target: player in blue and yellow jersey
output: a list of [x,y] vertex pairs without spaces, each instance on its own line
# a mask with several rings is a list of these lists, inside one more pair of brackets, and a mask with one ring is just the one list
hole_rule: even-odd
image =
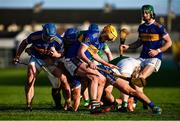
[[[103,79],[103,76],[96,70],[91,69],[86,63],[82,61],[80,57],[78,56],[78,52],[81,45],[81,44],[80,40],[79,42],[77,36],[70,36],[76,33],[76,29],[74,28],[69,28],[65,33],[64,37],[65,43],[70,43],[66,45],[68,45],[68,49],[67,47],[65,53],[65,58],[63,61],[64,64],[67,70],[70,74],[72,79],[71,82],[73,85],[73,93],[77,94],[75,95],[74,96],[74,109],[76,112],[79,106],[80,98],[81,84],[86,81],[89,81],[90,83],[90,97],[92,106],[91,107],[92,111],[95,107],[99,106],[99,103],[96,101],[97,97],[97,89],[98,83],[100,79]],[[80,79],[82,80],[80,83]],[[70,42],[67,42],[68,41]]]
[[[109,72],[111,71],[115,73],[118,73],[120,71],[116,70],[116,72],[114,72],[113,67],[114,69],[119,68],[116,66],[106,62],[102,59],[100,58],[98,54],[97,55],[98,49],[96,48],[101,48],[101,44],[97,44],[99,43],[97,41],[92,41],[92,40],[88,38],[83,42],[82,43],[78,54],[81,59],[87,63],[88,63],[89,67],[93,69],[98,69],[101,74],[106,78],[108,82],[121,91],[126,94],[130,94],[136,97],[137,97],[145,102],[152,108],[153,111],[155,107],[156,108],[149,98],[143,93],[139,92],[139,91],[134,89],[129,85],[127,81],[122,78],[119,78],[107,73],[108,70]],[[99,40],[101,40],[101,42],[110,41],[112,42],[113,41],[117,38],[117,32],[114,26],[110,25],[106,25],[108,26],[105,26],[99,36]],[[89,51],[93,59],[101,63],[101,65],[98,65],[93,62],[93,60],[91,60],[87,57],[85,53],[87,53],[85,52]],[[91,113],[97,113],[102,109],[98,108],[97,109],[92,111]],[[100,100],[101,98],[100,91],[103,91],[103,87],[102,90],[98,89],[99,97]],[[91,43],[96,42],[97,42],[97,43],[93,44]],[[102,71],[102,69],[106,71],[106,72]],[[90,49],[88,48],[91,47]],[[97,98],[98,100],[98,97]]]
[[121,49],[125,50],[128,49],[134,49],[138,48],[142,45],[143,46],[139,59],[141,62],[142,71],[141,72],[139,77],[145,79],[150,76],[153,72],[157,72],[159,70],[161,63],[162,57],[162,53],[166,51],[167,49],[171,47],[172,43],[171,39],[164,26],[160,24],[155,21],[155,14],[153,6],[149,5],[143,5],[141,10],[142,16],[144,23],[141,24],[138,29],[139,37],[137,41],[128,45],[121,45]]
[[[106,53],[108,60],[112,60],[112,58],[113,58],[110,50],[106,43],[106,41],[111,41],[111,42],[115,40],[117,36],[117,32],[115,28],[115,27],[110,24],[106,26],[105,26],[101,32],[97,34],[98,33],[90,32],[86,33],[86,34],[83,41],[82,42],[79,52],[79,56],[87,63],[89,63],[89,66],[94,69],[98,68],[97,67],[97,62],[102,64],[113,68],[117,68],[117,67],[113,65],[108,63],[105,61],[99,56],[100,52],[102,53],[104,51]],[[99,81],[98,94],[98,101],[100,101],[102,94],[105,83],[104,79]]]
[[145,21],[144,23],[140,25],[138,29],[139,37],[137,41],[131,44],[127,45],[121,45],[122,49],[135,49],[143,45],[143,47],[140,56],[140,60],[141,60],[144,67],[143,71],[141,72],[141,76],[142,78],[146,78],[154,71],[158,71],[161,64],[162,57],[162,53],[166,51],[170,46],[171,48],[172,43],[171,39],[164,26],[160,24],[155,21],[155,15],[154,11],[153,6],[149,5],[145,5],[143,6],[142,7],[142,16],[144,21]]
[[[102,38],[99,36],[101,35],[98,25],[94,23],[93,23],[89,25],[88,31],[84,32],[79,36],[78,40],[82,42],[82,43],[86,41],[87,40],[88,40],[87,45],[89,46],[86,52],[85,53],[86,56],[92,61],[97,64],[99,64],[98,62],[94,60],[92,56],[93,52],[97,52],[97,53],[102,59],[103,52],[105,53],[109,61],[113,59],[113,57],[108,45],[107,44],[104,40],[98,38]],[[85,102],[84,104],[86,107],[88,100],[88,94],[87,90],[89,89],[86,89],[84,93]],[[103,88],[104,82],[100,81],[99,84],[99,88]],[[98,91],[102,90],[103,89],[98,89]],[[100,94],[102,93],[97,93]],[[99,101],[99,98],[98,99]]]
[[[81,74],[89,74],[87,70],[87,69],[91,70],[91,71],[88,71],[92,74],[93,72],[97,74],[98,74],[100,80],[102,80],[104,77],[104,76],[100,76],[96,70],[94,70],[92,71],[92,69],[96,69],[96,63],[94,67],[93,64],[94,64],[92,61],[88,63],[89,66],[77,58],[81,58],[83,60],[82,56],[80,55],[79,56],[75,55],[74,55],[75,57],[74,58],[72,54],[70,58],[66,58],[64,61],[66,68],[71,74],[73,76],[77,76],[82,78],[87,76]],[[113,77],[113,75],[107,74],[104,73],[103,75],[105,75],[106,78],[108,78],[111,84],[123,92],[127,94],[130,94],[136,96],[141,99],[143,100],[152,107],[154,107],[155,106],[150,104],[152,104],[148,97],[146,96],[142,93],[138,91],[137,91],[130,87],[128,83],[124,79],[118,78]],[[94,101],[92,101],[92,109],[93,109],[91,113],[96,113],[96,111],[98,111],[98,107],[97,109],[98,104],[94,102],[97,98],[98,97],[94,95],[97,95],[97,85],[95,85],[94,84],[94,83],[97,84],[98,80],[99,81],[97,78],[96,80],[92,80],[90,91],[91,99],[94,99]],[[99,35],[102,36],[107,36],[102,38],[104,38],[110,41],[114,35],[107,35],[112,33],[111,29],[112,25],[111,26],[107,25],[106,27],[105,25],[103,32]],[[94,59],[98,61],[99,56],[97,55],[96,51],[92,50],[91,53]],[[105,64],[106,64],[106,68],[104,65],[102,68],[105,67],[104,69],[111,69],[107,67],[108,65],[109,67],[113,64],[106,63],[108,62],[100,61]],[[85,43],[86,44],[87,41],[81,43],[80,49],[76,49],[76,51],[80,51],[78,53],[79,55],[81,51],[82,45],[83,47]],[[84,55],[88,58],[85,53],[88,49],[88,46],[86,50],[84,53]],[[74,43],[72,47],[76,45]],[[84,72],[81,71],[84,70]],[[71,50],[71,48],[69,49],[70,50]],[[85,68],[83,67],[86,66]],[[94,96],[91,95],[93,94]],[[114,67],[116,67],[115,65]],[[102,73],[104,72],[100,72]],[[92,75],[90,76],[92,77]],[[95,58],[96,57],[98,58]],[[93,85],[92,84],[93,82]]]
[[[68,84],[67,80],[66,75],[63,74],[63,71],[58,68],[54,65],[54,60],[58,59],[62,57],[64,52],[64,44],[62,39],[59,34],[57,34],[55,25],[52,23],[48,23],[42,26],[43,27],[42,31],[38,31],[30,34],[27,38],[22,41],[17,51],[16,55],[14,59],[14,63],[18,63],[21,55],[22,53],[28,45],[32,45],[31,46],[27,51],[31,56],[31,57],[28,64],[28,69],[27,80],[25,89],[26,97],[27,108],[28,110],[32,110],[32,102],[34,95],[34,85],[36,78],[38,74],[42,69],[42,65],[48,68],[50,72],[54,75],[54,79],[51,78],[50,80],[52,84],[53,88],[52,89],[52,95],[55,102],[57,108],[61,107],[60,100],[59,88],[60,84],[64,87],[66,91],[66,95],[67,99],[65,99],[69,105],[70,106],[71,93],[69,84]],[[49,74],[48,77],[50,77]]]

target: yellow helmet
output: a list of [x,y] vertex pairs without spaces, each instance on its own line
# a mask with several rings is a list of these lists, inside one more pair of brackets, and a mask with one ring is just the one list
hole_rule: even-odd
[[107,36],[108,38],[108,40],[113,41],[115,41],[118,35],[118,34],[116,29],[113,25],[110,24],[106,25],[103,29],[101,34],[103,35],[101,36]]

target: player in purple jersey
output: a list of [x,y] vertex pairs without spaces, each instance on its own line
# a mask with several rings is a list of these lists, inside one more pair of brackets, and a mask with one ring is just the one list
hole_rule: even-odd
[[[169,35],[165,29],[163,25],[160,24],[155,21],[155,15],[153,7],[150,5],[145,5],[143,6],[142,7],[142,15],[143,19],[145,22],[139,26],[138,30],[139,34],[139,37],[137,41],[128,45],[124,45],[120,46],[125,50],[129,48],[130,49],[135,49],[143,45],[143,47],[140,56],[140,61],[141,59],[143,66],[144,64],[144,69],[142,70],[141,75],[140,77],[145,78],[146,78],[154,71],[158,71],[159,68],[161,63],[162,57],[162,53],[166,51],[167,49],[171,47],[172,43],[171,39]],[[164,41],[164,45],[163,43]]]
[[[65,90],[66,94],[66,100],[65,98],[66,103],[68,103],[70,108],[71,97],[71,93],[69,84],[68,84],[66,76],[61,69],[57,68],[54,64],[54,61],[62,57],[64,52],[64,44],[62,39],[59,34],[57,34],[55,25],[52,23],[48,23],[44,25],[42,31],[38,31],[30,34],[27,38],[22,41],[18,49],[15,57],[13,61],[14,63],[18,63],[21,55],[27,46],[27,45],[31,45],[31,46],[27,51],[31,56],[30,61],[29,59],[28,69],[27,80],[25,88],[26,98],[27,108],[28,110],[32,110],[32,102],[34,95],[34,85],[36,78],[38,74],[42,69],[42,67],[46,67],[54,76],[54,78],[50,78],[53,87],[52,90],[52,95],[55,102],[56,108],[61,108],[59,91],[60,83],[61,81],[61,84]],[[48,77],[52,77],[49,73]]]
[[[128,45],[121,45],[121,50],[134,49],[138,48],[142,45],[143,46],[139,59],[141,61],[141,65],[142,69],[139,76],[140,78],[144,78],[145,79],[150,76],[153,72],[157,72],[159,70],[161,63],[162,57],[162,53],[166,51],[167,49],[171,47],[172,43],[171,39],[164,26],[160,24],[155,21],[155,15],[153,6],[149,5],[143,5],[141,10],[142,14],[142,17],[144,21],[139,27],[138,30],[139,35],[138,40]],[[140,90],[143,91],[143,88]]]

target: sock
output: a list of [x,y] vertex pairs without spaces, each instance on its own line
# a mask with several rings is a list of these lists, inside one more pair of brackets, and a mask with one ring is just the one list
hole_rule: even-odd
[[152,102],[151,101],[148,105],[152,110],[155,106],[156,105]]
[[91,101],[88,99],[83,101],[86,103],[89,103]]
[[128,103],[123,101],[122,104],[122,108],[126,108],[128,105]]
[[135,102],[137,106],[138,100],[135,96],[134,98],[134,104]]

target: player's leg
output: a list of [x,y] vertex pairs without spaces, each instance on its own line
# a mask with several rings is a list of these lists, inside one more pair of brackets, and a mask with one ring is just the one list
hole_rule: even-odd
[[73,103],[73,107],[74,111],[77,111],[79,107],[80,103],[81,91],[81,86],[80,77],[74,76],[72,77],[71,75],[70,80],[69,82],[71,86],[72,95]]
[[[48,78],[52,85],[52,92],[51,92],[53,100],[54,100],[55,105],[55,109],[59,109],[58,110],[63,108],[61,104],[61,96],[60,92],[61,88],[60,81],[57,77],[53,76],[55,77],[49,75],[48,73]],[[49,70],[51,69],[49,68],[48,68]]]
[[72,88],[72,97],[74,102],[73,105],[74,111],[77,111],[79,107],[80,103],[81,90],[81,86],[77,86],[79,87]]
[[[158,72],[159,69],[161,65],[161,61],[159,59],[155,58],[150,58],[152,59],[147,59],[141,60],[140,58],[141,62],[142,66],[143,64],[143,69],[140,71],[139,78],[144,78],[145,79],[149,77],[153,72]],[[143,109],[148,109],[148,107],[144,101],[143,104]],[[143,92],[143,87],[137,89],[142,92]]]
[[106,79],[103,75],[99,73],[98,77],[99,75],[98,79],[99,77],[98,86],[97,99],[98,102],[102,101],[101,100],[101,99],[103,92],[106,80]]
[[146,65],[148,66],[144,66],[146,67],[140,72],[139,77],[142,78],[146,79],[148,77],[154,72],[155,68],[155,67],[151,65]]
[[114,101],[115,100],[113,95],[112,94],[113,86],[107,82],[105,86],[102,98],[102,103],[103,101],[104,105],[109,105],[113,103]]
[[145,79],[150,76],[153,72],[158,72],[159,69],[161,65],[161,60],[157,58],[145,59],[140,59],[142,58],[139,59],[141,62],[142,69],[139,75],[140,78],[144,78]]
[[83,105],[86,107],[89,106],[90,101],[88,89],[88,85],[89,79],[85,78],[86,79],[81,78],[81,83],[82,87],[81,91],[83,92],[81,92],[83,97],[84,103]]
[[[32,102],[34,95],[34,84],[36,79],[37,73],[38,75],[38,70],[36,66],[35,61],[34,62],[31,58],[29,65],[28,65],[27,80],[25,87],[25,91],[26,97],[27,108],[28,110],[32,110]],[[38,67],[39,69],[41,68],[39,67]]]
[[58,88],[52,88],[52,97],[54,101],[55,105],[55,109],[59,109],[58,110],[63,108],[62,104],[61,103],[61,97],[60,90],[62,89]]
[[[67,59],[63,60],[63,62],[65,66],[65,67],[67,70],[71,75],[72,76],[76,75],[77,76],[81,77],[82,78],[84,77],[89,79],[90,81],[90,86],[89,91],[92,104],[98,104],[97,101],[97,90],[99,78],[98,79],[99,75],[98,77],[98,71],[96,70],[92,70],[92,69],[88,67],[88,65],[80,60],[81,59],[75,58],[70,58],[72,59]],[[96,106],[91,106],[94,107]]]
[[83,93],[84,105],[86,108],[89,104],[89,100],[90,102],[89,97],[88,87],[86,87]]
[[[134,97],[138,97],[139,100],[145,102],[152,110],[154,112],[154,109],[157,107],[155,105],[144,93],[137,90],[135,90],[136,88],[136,85],[135,88],[135,89],[134,89],[130,87],[125,80],[118,78],[116,82],[115,84],[114,82],[114,86],[116,87],[121,91],[126,94],[136,96]],[[161,113],[161,109],[159,108],[159,109],[155,111],[158,111],[154,113],[160,113]]]
[[67,104],[67,108],[71,108],[71,91],[69,83],[68,83],[66,75],[63,73],[63,71],[58,68],[56,68],[52,71],[53,75],[54,75],[59,78],[59,79],[61,83],[62,88],[65,93],[64,97],[65,95],[65,103]]
[[90,85],[89,92],[91,100],[91,105],[92,103],[91,109],[93,109],[100,105],[97,101],[98,84],[99,78],[98,74],[99,74],[97,70],[92,70],[91,68],[87,67],[87,64],[83,63],[82,63],[76,71],[76,75],[80,76],[81,77],[87,77],[90,81]]

